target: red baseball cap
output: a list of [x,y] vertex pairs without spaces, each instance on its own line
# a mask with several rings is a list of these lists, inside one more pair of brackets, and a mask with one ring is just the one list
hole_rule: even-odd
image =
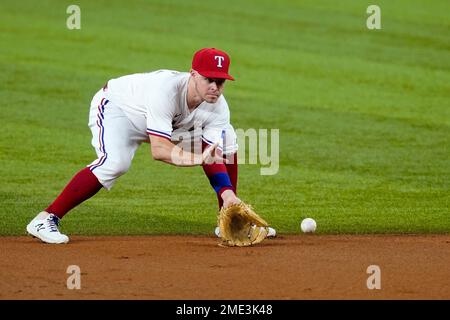
[[227,53],[217,49],[213,48],[203,48],[195,53],[193,58],[192,65],[192,69],[196,70],[200,74],[205,77],[210,78],[219,78],[231,80],[235,80],[232,76],[228,74],[228,71],[230,63],[230,59]]

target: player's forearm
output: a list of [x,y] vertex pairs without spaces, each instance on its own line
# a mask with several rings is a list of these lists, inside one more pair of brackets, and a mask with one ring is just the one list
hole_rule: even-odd
[[185,167],[201,165],[202,163],[202,155],[198,155],[184,150],[168,141],[166,143],[162,143],[152,147],[152,155],[154,159],[160,161],[177,166],[181,166]]

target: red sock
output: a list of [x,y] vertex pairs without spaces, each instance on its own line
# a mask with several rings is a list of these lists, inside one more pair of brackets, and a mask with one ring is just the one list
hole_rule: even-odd
[[89,168],[85,168],[76,174],[57,198],[45,211],[52,213],[61,218],[69,211],[79,204],[95,195],[103,186],[100,183],[95,175],[91,171]]
[[[231,188],[229,187],[222,188],[220,191],[216,190],[217,197],[218,201],[219,209],[223,207],[223,200],[220,195],[227,189],[231,189],[236,195],[237,189],[238,168],[237,163],[237,153],[233,154],[226,157],[232,162],[228,164],[216,164],[218,163],[203,165],[203,169],[208,178],[211,180],[211,177],[218,173],[227,173],[229,177],[231,184]],[[202,144],[203,150],[208,147],[208,146],[204,141]]]
[[238,153],[235,153],[231,156],[233,157],[229,156],[228,158],[233,158],[229,160],[233,163],[230,163],[226,164],[226,168],[232,184],[234,193],[237,195],[237,187],[238,173],[237,154]]
[[[232,185],[232,189],[235,194],[237,195],[237,184],[238,174],[237,157],[237,153],[234,153],[232,163],[226,164],[225,166]],[[221,197],[222,192],[218,193],[217,196],[218,201],[219,209],[221,209],[223,205],[223,200]]]
[[[232,163],[226,164],[225,166],[232,185],[232,189],[235,194],[237,195],[237,185],[238,173],[237,158],[237,154],[236,152],[233,156]],[[217,194],[219,209],[221,209],[223,205],[223,200],[221,197],[221,193]]]

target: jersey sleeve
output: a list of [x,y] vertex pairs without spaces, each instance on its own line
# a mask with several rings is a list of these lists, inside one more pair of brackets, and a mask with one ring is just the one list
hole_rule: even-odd
[[174,112],[174,108],[173,103],[171,103],[170,99],[159,99],[161,100],[152,101],[147,107],[147,134],[164,138],[171,140],[172,130],[172,123]]

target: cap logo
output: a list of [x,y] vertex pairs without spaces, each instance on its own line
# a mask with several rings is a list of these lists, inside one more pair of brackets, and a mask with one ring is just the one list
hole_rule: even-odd
[[225,58],[222,56],[217,55],[213,57],[215,58],[213,59],[217,60],[217,67],[222,68],[222,62]]

